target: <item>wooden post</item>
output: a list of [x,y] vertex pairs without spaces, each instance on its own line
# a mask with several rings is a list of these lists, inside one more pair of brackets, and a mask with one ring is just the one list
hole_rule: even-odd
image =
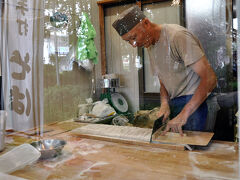
[[99,11],[99,15],[100,31],[100,37],[101,53],[101,67],[102,75],[105,75],[106,73],[106,57],[105,42],[105,30],[104,23],[105,25],[104,20],[104,10],[103,5],[99,4],[98,3]]

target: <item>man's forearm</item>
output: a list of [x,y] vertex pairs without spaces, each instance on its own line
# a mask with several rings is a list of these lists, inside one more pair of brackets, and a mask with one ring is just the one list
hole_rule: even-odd
[[203,80],[199,85],[190,101],[186,104],[182,111],[183,115],[184,113],[186,117],[188,117],[201,105],[208,96],[208,93],[212,91],[213,87],[215,87],[216,86],[212,84],[207,87],[204,85],[206,84]]
[[160,89],[160,94],[161,104],[168,104],[169,98],[169,97],[168,93],[164,85],[160,79],[160,86],[161,84]]

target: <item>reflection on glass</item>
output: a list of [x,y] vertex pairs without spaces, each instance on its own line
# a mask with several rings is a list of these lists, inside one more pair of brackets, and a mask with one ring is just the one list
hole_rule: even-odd
[[127,71],[131,70],[130,69],[130,55],[123,55],[122,58],[123,69]]
[[137,69],[141,69],[142,68],[141,57],[140,56],[136,56],[135,61],[135,65]]
[[[144,14],[153,22],[157,24],[180,24],[180,7],[178,6],[171,6],[172,4],[170,3],[179,3],[179,1],[177,0],[178,1],[173,0],[175,1],[170,1],[157,3],[144,5],[143,8]],[[150,67],[149,58],[148,54],[146,49],[144,47],[144,74],[145,82],[144,80],[145,86],[145,91],[146,93],[150,92],[159,93],[159,90],[160,86],[156,83],[156,78],[154,77]]]
[[78,109],[78,104],[85,103],[85,99],[91,95],[92,75],[92,71],[87,71],[79,67],[78,63],[74,62],[76,59],[77,31],[80,25],[81,21],[80,17],[82,12],[85,12],[89,14],[89,18],[91,18],[91,2],[88,0],[83,2],[80,0],[65,1],[67,0],[56,0],[52,1],[45,1],[44,22],[45,26],[44,33],[44,102],[44,120],[48,123],[56,121],[67,120],[76,117]]

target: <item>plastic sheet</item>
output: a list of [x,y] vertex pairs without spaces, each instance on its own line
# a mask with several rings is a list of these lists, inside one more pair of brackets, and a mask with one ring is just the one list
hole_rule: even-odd
[[21,145],[16,147],[10,151],[0,156],[0,172],[6,173],[10,173],[25,167],[27,165],[29,165],[33,163],[38,160],[41,155],[41,153],[35,148],[29,144],[23,144]]

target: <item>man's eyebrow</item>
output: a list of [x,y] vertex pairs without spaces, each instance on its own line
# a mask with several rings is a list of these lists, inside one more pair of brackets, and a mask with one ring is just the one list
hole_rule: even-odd
[[131,35],[129,36],[127,36],[125,40],[129,41],[132,37]]
[[135,33],[129,37],[131,38],[129,39],[132,39],[136,37],[136,33]]

